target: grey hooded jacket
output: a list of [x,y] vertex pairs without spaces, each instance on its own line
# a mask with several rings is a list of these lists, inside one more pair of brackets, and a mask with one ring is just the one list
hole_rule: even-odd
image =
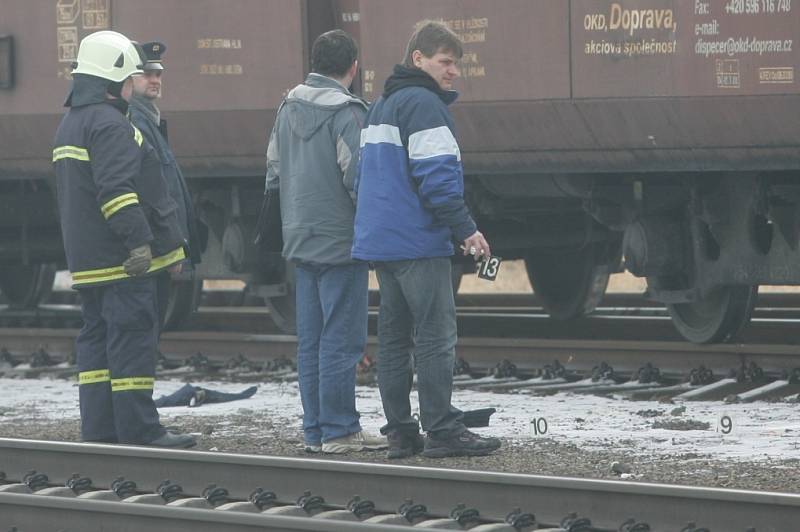
[[283,245],[282,254],[286,259],[311,263],[336,265],[352,262],[351,255],[355,201],[353,189],[360,141],[360,133],[367,110],[367,103],[350,93],[338,81],[312,72],[303,83],[290,91],[279,110],[267,150],[266,188],[280,190]]

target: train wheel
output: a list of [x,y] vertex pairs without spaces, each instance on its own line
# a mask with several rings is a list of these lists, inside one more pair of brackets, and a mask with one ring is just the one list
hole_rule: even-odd
[[748,323],[757,298],[758,286],[729,286],[719,288],[707,297],[699,301],[688,303],[668,304],[667,307],[675,327],[684,338],[694,343],[703,344],[733,341],[736,337]]
[[270,297],[265,299],[266,305],[270,312],[270,316],[277,327],[287,334],[296,334],[296,312],[294,270],[294,266],[287,262],[286,267],[285,282],[287,290],[285,295]]
[[187,320],[196,308],[201,296],[203,283],[201,279],[194,279],[185,281],[173,281],[170,285],[170,292],[164,320],[164,330],[175,330],[180,328]]
[[51,294],[56,271],[55,265],[49,264],[37,264],[35,265],[24,265],[4,266],[0,267],[0,290],[10,305],[16,308],[34,308]]
[[533,250],[525,260],[527,274],[534,291],[551,317],[562,320],[566,320],[581,317],[593,311],[604,295],[609,279],[610,272],[608,264],[598,264],[598,255],[596,246],[587,246],[579,251],[551,251]]

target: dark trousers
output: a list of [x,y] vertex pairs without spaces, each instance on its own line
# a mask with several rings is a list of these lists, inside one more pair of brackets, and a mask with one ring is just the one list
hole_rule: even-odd
[[455,307],[451,278],[451,263],[448,257],[375,263],[376,271],[380,287],[378,377],[379,387],[387,423],[380,431],[385,434],[392,431],[416,432],[419,425],[412,415],[409,397],[412,387],[414,370],[416,370],[421,424],[423,430],[437,437],[446,437],[463,432],[462,412],[451,405],[451,401],[457,332]]
[[79,389],[81,420],[81,436],[84,441],[106,441],[139,444],[147,443],[165,434],[152,398],[159,326],[155,277],[128,279],[104,286],[80,289],[84,324],[76,340],[76,351],[79,374]]
[[155,275],[156,280],[159,332],[163,331],[169,302],[172,285],[172,281],[170,273],[165,270],[163,270]]

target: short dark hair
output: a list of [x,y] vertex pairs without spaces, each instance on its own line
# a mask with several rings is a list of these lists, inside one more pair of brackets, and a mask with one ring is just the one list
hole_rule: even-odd
[[404,60],[405,67],[413,67],[412,55],[415,50],[419,50],[424,56],[429,58],[440,52],[450,52],[460,59],[463,55],[463,48],[460,38],[449,28],[444,24],[440,22],[429,20],[423,20],[417,24],[417,28],[410,39],[407,48]]
[[336,29],[322,34],[313,42],[311,58],[311,71],[326,76],[343,77],[356,60],[358,53],[358,47],[354,39],[347,33],[340,29]]

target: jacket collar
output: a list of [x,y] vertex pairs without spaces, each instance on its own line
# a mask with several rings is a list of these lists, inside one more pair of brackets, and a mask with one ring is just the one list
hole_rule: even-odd
[[134,94],[130,103],[131,108],[134,108],[141,111],[151,122],[157,126],[160,124],[160,111],[151,99]]
[[383,95],[386,99],[392,94],[404,88],[411,87],[420,87],[425,88],[433,92],[447,105],[452,103],[458,98],[458,92],[453,90],[448,91],[441,89],[436,81],[428,74],[419,68],[406,66],[398,63],[394,68],[393,72],[385,82]]
[[66,107],[76,107],[105,102],[107,98],[107,89],[110,81],[105,79],[94,76],[82,74],[74,74],[71,88],[64,105]]
[[324,107],[339,107],[348,103],[361,103],[366,109],[367,105],[364,100],[353,94],[337,81],[329,77],[314,73],[310,73],[303,84],[297,86],[288,93],[287,100],[298,100]]

